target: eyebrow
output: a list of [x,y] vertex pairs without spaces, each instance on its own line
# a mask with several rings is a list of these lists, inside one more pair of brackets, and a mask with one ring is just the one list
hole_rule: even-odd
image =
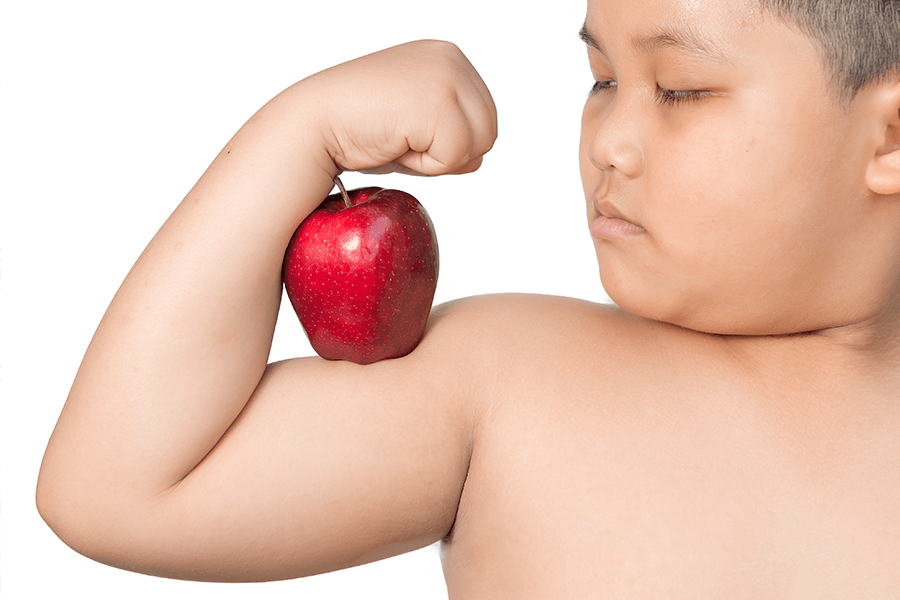
[[[711,41],[690,30],[677,30],[670,28],[660,28],[632,40],[632,47],[647,54],[662,48],[673,48],[701,58],[713,59],[718,62],[727,63],[732,62],[720,47]],[[586,44],[602,53],[606,54],[598,40],[587,28],[586,23],[579,31],[579,38]]]
[[588,31],[586,23],[581,27],[578,33],[579,38],[586,44],[602,52],[602,49],[599,44],[590,32]]

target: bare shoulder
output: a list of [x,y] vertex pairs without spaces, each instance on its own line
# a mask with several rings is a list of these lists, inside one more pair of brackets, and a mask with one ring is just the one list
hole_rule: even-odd
[[466,354],[494,370],[543,377],[551,375],[547,370],[553,370],[569,378],[578,377],[579,370],[589,366],[592,374],[604,371],[639,375],[643,368],[655,372],[666,365],[675,368],[688,356],[699,353],[712,364],[727,358],[727,350],[719,338],[632,315],[615,306],[566,297],[529,294],[500,294],[465,298],[435,308],[432,326],[435,335],[453,337],[465,344]]
[[[686,596],[709,597],[728,589],[731,597],[789,597],[779,573],[799,567],[798,556],[810,566],[794,587],[818,598],[828,589],[897,590],[884,565],[895,564],[900,552],[896,532],[898,483],[895,434],[887,433],[864,443],[843,430],[823,430],[818,409],[806,423],[788,416],[805,405],[783,388],[773,397],[762,392],[728,339],[636,317],[614,307],[563,298],[535,296],[499,296],[468,299],[441,308],[436,314],[436,327],[457,321],[493,382],[474,435],[467,475],[452,532],[444,543],[444,568],[451,597],[556,597],[563,588],[571,596],[635,597],[683,588]],[[854,570],[839,573],[827,567],[852,556]]]
[[464,356],[467,363],[454,370],[480,383],[479,393],[472,396],[484,411],[494,415],[494,424],[503,429],[530,414],[538,420],[542,414],[596,414],[601,411],[614,421],[625,419],[635,428],[645,427],[639,412],[654,405],[662,411],[695,411],[673,402],[673,398],[700,400],[710,397],[711,386],[717,388],[715,395],[730,394],[743,385],[737,364],[724,339],[636,316],[615,306],[556,296],[514,294],[481,296],[459,300],[436,308],[432,325],[434,338],[444,356]]
[[530,354],[543,344],[576,341],[603,331],[608,335],[626,335],[630,328],[643,326],[642,322],[613,306],[566,297],[532,294],[494,294],[460,299],[438,306],[433,313],[433,322],[437,327],[450,329],[466,337],[473,346],[495,351],[502,345],[506,357],[517,357],[522,350]]

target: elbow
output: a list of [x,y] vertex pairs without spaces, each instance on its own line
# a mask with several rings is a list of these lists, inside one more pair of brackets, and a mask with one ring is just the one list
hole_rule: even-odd
[[78,515],[74,508],[78,504],[71,499],[72,494],[61,489],[55,478],[46,474],[43,469],[39,476],[35,496],[36,507],[40,516],[46,524],[66,545],[80,553],[88,556],[91,554],[85,536],[85,527],[78,524],[86,521],[84,517]]
[[69,548],[91,560],[120,569],[159,576],[170,576],[171,570],[166,562],[171,552],[171,536],[153,536],[161,529],[159,521],[153,519],[153,508],[150,503],[132,495],[127,495],[74,476],[67,477],[66,473],[41,469],[35,492],[35,503],[39,515],[56,536]]
[[41,518],[60,540],[72,549],[82,555],[105,564],[110,564],[108,548],[104,548],[104,540],[115,539],[115,534],[109,535],[115,526],[113,522],[114,513],[102,507],[102,503],[94,501],[92,493],[69,482],[61,481],[61,477],[48,474],[42,469],[35,492],[35,501],[37,510]]

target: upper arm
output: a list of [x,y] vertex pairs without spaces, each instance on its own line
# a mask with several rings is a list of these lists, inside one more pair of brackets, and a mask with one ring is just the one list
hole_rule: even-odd
[[491,370],[466,333],[471,323],[451,307],[437,310],[421,345],[410,356],[363,366],[314,358],[292,360],[270,365],[241,414],[210,452],[181,482],[139,507],[110,507],[81,539],[81,551],[101,561],[133,570],[171,577],[213,580],[261,580],[289,578],[353,566],[427,545],[444,537],[453,523],[466,476],[482,400],[486,395],[483,375]]

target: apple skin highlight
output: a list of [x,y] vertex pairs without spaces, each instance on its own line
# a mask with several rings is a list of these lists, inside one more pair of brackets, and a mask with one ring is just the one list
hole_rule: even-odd
[[433,223],[424,208],[413,196],[398,190],[369,187],[347,192],[347,202],[343,193],[331,195],[301,223],[293,235],[285,256],[282,276],[288,297],[316,353],[328,360],[347,360],[360,365],[407,355],[417,346],[424,333],[436,289],[439,266],[438,245]]

